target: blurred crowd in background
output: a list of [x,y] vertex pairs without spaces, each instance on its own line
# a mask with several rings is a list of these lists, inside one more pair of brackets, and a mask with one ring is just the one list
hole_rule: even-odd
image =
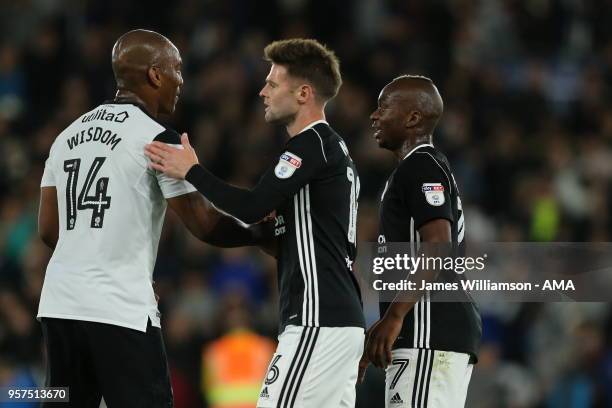
[[[612,209],[612,3],[606,0],[369,0],[335,1],[279,0],[86,1],[70,0],[0,0],[0,306],[0,386],[41,384],[45,380],[40,328],[35,318],[44,272],[50,253],[36,235],[36,222],[42,167],[55,136],[75,118],[115,95],[109,54],[116,37],[133,28],[151,28],[168,36],[183,53],[185,82],[175,117],[163,119],[179,131],[187,131],[202,163],[225,180],[244,187],[252,187],[285,143],[285,131],[266,124],[258,94],[269,67],[262,59],[262,48],[273,39],[312,36],[335,50],[340,59],[344,83],[337,98],[327,107],[328,120],[345,140],[358,167],[362,187],[358,231],[361,243],[377,237],[377,195],[395,164],[390,153],[377,149],[368,120],[383,85],[403,73],[427,75],[437,84],[445,102],[445,112],[433,139],[450,159],[464,202],[468,241],[612,241]],[[275,344],[277,313],[275,262],[256,249],[218,250],[194,240],[169,210],[160,245],[155,277],[177,408],[230,407],[239,387],[258,388]],[[612,308],[607,304],[480,304],[485,328],[481,357],[472,377],[467,408],[612,407]],[[383,372],[372,368],[358,391],[358,407],[382,407]],[[377,319],[376,308],[368,308],[368,323]]]

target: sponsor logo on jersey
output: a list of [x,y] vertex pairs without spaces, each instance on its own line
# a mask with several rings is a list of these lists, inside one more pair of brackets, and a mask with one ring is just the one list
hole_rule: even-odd
[[92,113],[88,115],[84,115],[81,120],[82,123],[95,120],[109,121],[114,122],[121,123],[125,122],[125,120],[129,118],[129,114],[125,111],[117,113],[107,112],[107,109],[98,109]]
[[430,205],[435,206],[442,206],[445,202],[444,190],[444,186],[440,183],[424,183],[422,186],[422,190],[425,195],[426,200]]
[[260,398],[269,399],[270,395],[269,397],[268,388],[266,387],[264,387],[260,394]]
[[284,219],[285,218],[281,215],[274,218],[274,225],[275,229],[274,232],[274,236],[276,237],[285,233],[286,232],[286,228]]
[[278,178],[282,179],[286,179],[292,176],[296,169],[300,168],[302,163],[302,159],[298,156],[292,153],[288,152],[284,152],[280,157],[279,161],[275,168],[275,174]]

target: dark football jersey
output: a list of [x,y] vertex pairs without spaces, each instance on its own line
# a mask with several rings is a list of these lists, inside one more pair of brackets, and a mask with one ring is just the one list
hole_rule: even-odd
[[199,166],[192,168],[186,178],[220,210],[248,224],[258,221],[276,209],[274,234],[278,240],[277,264],[280,299],[281,330],[288,324],[317,327],[365,327],[360,291],[352,266],[356,255],[356,225],[359,189],[359,180],[357,172],[344,141],[326,122],[320,120],[288,140],[283,152],[251,191],[240,189],[227,185]]
[[[421,240],[418,229],[427,222],[436,219],[448,219],[451,224],[451,235],[455,255],[463,256],[465,251],[465,223],[459,192],[446,157],[432,145],[423,143],[408,153],[388,179],[382,194],[380,208],[380,230],[379,243],[408,242],[418,245]],[[393,348],[415,348],[441,350],[467,353],[476,358],[482,331],[480,315],[476,306],[467,292],[459,293],[466,301],[458,302],[432,302],[430,297],[435,296],[435,291],[427,291],[406,316],[400,334]],[[439,279],[459,281],[462,277],[452,272]],[[390,303],[380,302],[381,317],[386,311]]]

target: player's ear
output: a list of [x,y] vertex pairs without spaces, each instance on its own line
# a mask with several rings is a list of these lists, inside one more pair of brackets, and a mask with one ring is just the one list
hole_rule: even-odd
[[302,104],[306,102],[308,100],[315,97],[313,88],[309,85],[307,84],[303,84],[298,87],[297,92],[297,97],[298,103]]
[[406,117],[405,124],[405,128],[410,128],[416,126],[421,123],[422,119],[422,115],[421,112],[417,111],[410,111]]
[[149,81],[151,85],[157,88],[161,87],[162,80],[161,75],[161,71],[159,67],[155,66],[150,66],[147,72],[147,76]]

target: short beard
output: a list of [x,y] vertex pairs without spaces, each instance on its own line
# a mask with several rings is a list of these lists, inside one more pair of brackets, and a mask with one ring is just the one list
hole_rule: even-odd
[[280,117],[275,117],[267,121],[269,123],[277,125],[281,125],[286,127],[293,123],[295,121],[297,113],[295,113]]

